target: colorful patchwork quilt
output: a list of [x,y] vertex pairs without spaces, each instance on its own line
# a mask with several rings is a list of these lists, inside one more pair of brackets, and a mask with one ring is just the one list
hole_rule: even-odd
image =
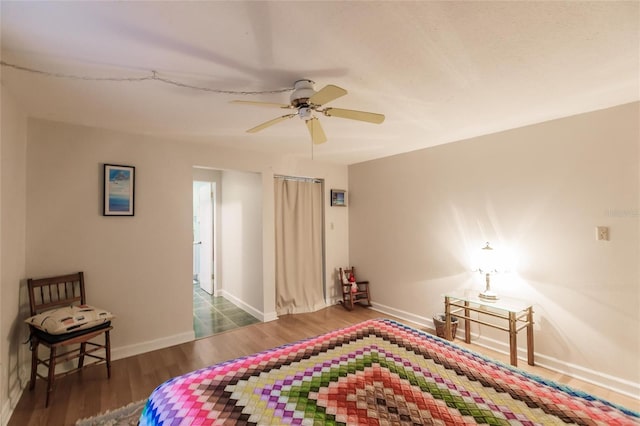
[[640,414],[492,360],[437,337],[391,320],[381,319],[367,321],[322,335],[198,370],[172,379],[159,386],[149,397],[140,420],[140,426],[165,425],[220,425],[224,424],[277,425],[463,425],[479,424],[500,425],[636,425],[640,424]]

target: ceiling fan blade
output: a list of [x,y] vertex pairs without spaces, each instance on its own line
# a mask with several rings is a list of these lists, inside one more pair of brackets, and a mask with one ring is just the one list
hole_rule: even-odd
[[327,139],[319,120],[315,117],[305,121],[309,130],[313,144],[321,144],[327,141]]
[[358,111],[354,110],[350,110],[338,108],[327,108],[322,111],[324,115],[356,120],[379,124],[383,122],[385,118],[384,114],[379,114],[375,113]]
[[297,115],[298,114],[287,114],[289,115],[282,116],[268,121],[259,125],[248,130],[247,129],[247,133],[255,133],[264,129],[268,127],[276,124],[280,122],[293,117]]
[[229,102],[231,103],[238,104],[243,104],[256,106],[269,107],[283,108],[286,109],[292,108],[292,106],[287,104],[283,104],[267,102],[249,101],[237,100],[233,100]]
[[309,98],[309,103],[316,105],[323,105],[332,101],[338,98],[347,94],[346,90],[334,85],[327,85]]

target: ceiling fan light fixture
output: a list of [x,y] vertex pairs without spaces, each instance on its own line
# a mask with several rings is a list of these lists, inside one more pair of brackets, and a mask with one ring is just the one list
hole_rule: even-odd
[[308,106],[302,106],[298,108],[298,114],[300,118],[306,121],[310,119],[314,116],[312,114],[313,110]]

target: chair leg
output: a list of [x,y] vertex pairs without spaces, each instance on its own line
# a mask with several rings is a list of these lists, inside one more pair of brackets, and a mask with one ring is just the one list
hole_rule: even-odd
[[53,346],[50,348],[49,367],[47,385],[47,394],[46,398],[45,409],[49,403],[51,394],[53,390],[53,386],[55,378],[56,354],[56,348],[57,347]]
[[345,309],[350,310],[349,305],[350,300],[349,299],[350,294],[348,291],[350,290],[345,286],[343,284],[342,289],[342,298],[343,296],[342,304]]
[[105,349],[106,353],[105,355],[106,359],[107,373],[109,380],[111,376],[111,368],[110,337],[110,332],[108,329],[105,333]]
[[86,342],[84,342],[80,344],[80,349],[78,363],[78,369],[80,369],[82,368],[84,364],[84,360],[86,349]]
[[38,365],[38,354],[39,342],[35,336],[32,340],[32,353],[31,368],[31,372],[29,386],[29,390],[34,389],[35,385],[37,371]]

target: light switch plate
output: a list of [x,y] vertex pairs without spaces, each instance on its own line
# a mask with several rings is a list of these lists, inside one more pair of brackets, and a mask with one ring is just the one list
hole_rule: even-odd
[[597,226],[596,229],[596,239],[599,241],[608,241],[609,239],[609,228],[605,226]]

